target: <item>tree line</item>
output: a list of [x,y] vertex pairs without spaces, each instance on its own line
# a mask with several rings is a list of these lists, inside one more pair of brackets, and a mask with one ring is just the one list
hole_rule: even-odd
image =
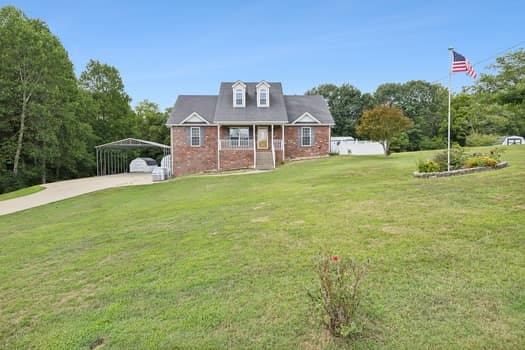
[[[363,93],[355,87],[349,84],[336,85],[332,84],[324,84],[307,91],[306,94],[320,94],[325,97],[336,123],[332,131],[332,136],[345,136],[360,137],[358,125],[366,111],[386,110],[377,107],[388,107],[399,110],[412,121],[406,125],[408,130],[400,132],[391,140],[390,151],[413,151],[446,148],[447,141],[448,90],[441,84],[418,80],[401,83],[386,83],[379,86],[374,93]],[[462,146],[479,146],[495,144],[502,135],[525,135],[525,49],[520,49],[497,58],[496,63],[490,66],[491,73],[484,74],[471,86],[463,89],[461,93],[453,94],[451,102],[452,119],[451,126],[451,141]]]
[[[169,144],[169,130],[165,126],[169,111],[161,111],[158,104],[143,100],[133,109],[118,68],[95,60],[89,61],[79,77],[75,76],[73,65],[64,46],[43,21],[29,18],[20,10],[9,5],[0,9],[0,193],[39,183],[94,175],[96,171],[94,146],[128,137],[134,137]],[[307,91],[306,94],[319,94],[325,97],[336,123],[331,135],[360,137],[358,127],[362,116],[376,107],[388,107],[400,110],[411,121],[403,121],[404,126],[387,144],[392,152],[446,148],[448,91],[440,84],[418,80],[401,83],[386,83],[379,86],[374,93],[363,93],[351,84],[324,84]],[[525,51],[521,49],[497,58],[490,74],[483,74],[472,86],[452,96],[452,140],[461,145],[480,145],[494,143],[497,137],[503,135],[525,135]],[[370,120],[378,120],[379,114],[369,112]]]
[[135,137],[169,144],[169,130],[164,126],[169,111],[161,111],[158,105],[149,101],[143,101],[133,109],[130,104],[132,100],[125,91],[124,84],[117,68],[95,60],[90,60],[78,78],[74,75],[74,68],[65,48],[42,20],[29,18],[20,10],[9,5],[0,9],[0,193],[39,183],[94,175],[96,170],[94,146],[128,137]]

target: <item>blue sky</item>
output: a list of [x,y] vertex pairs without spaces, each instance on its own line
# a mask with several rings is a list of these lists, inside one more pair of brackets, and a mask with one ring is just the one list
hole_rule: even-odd
[[[446,85],[449,62],[447,47],[453,46],[473,63],[485,61],[474,67],[482,73],[498,53],[525,40],[525,0],[478,1],[352,1],[139,1],[86,1],[18,0],[7,2],[0,0],[0,5],[13,5],[22,9],[29,17],[43,19],[60,39],[67,50],[79,75],[90,58],[118,67],[134,105],[145,98],[158,104],[163,108],[172,106],[178,94],[217,94],[220,81],[281,81],[286,94],[302,94],[308,89],[323,83],[350,83],[364,92],[373,92],[381,83],[414,80],[440,81]],[[454,90],[473,82],[462,73],[453,76]]]

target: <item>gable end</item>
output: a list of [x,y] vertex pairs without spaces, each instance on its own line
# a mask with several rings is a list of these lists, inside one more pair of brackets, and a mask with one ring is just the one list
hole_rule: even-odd
[[292,124],[321,124],[321,122],[316,118],[309,113],[307,112],[305,112],[291,123]]
[[209,122],[204,118],[202,116],[195,112],[192,113],[182,121],[181,120],[180,124],[209,124]]

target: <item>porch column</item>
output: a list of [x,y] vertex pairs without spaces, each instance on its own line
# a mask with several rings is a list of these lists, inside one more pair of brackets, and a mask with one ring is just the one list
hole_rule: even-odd
[[271,135],[272,133],[271,140],[271,149],[272,153],[273,167],[275,170],[275,157],[274,140],[274,124],[271,124]]
[[253,126],[253,152],[254,164],[253,168],[256,169],[256,128],[254,123]]
[[217,125],[217,171],[220,172],[220,154],[221,148],[220,131],[220,125]]
[[284,137],[285,137],[284,129],[285,125],[283,123],[282,128],[282,138],[281,142],[282,152],[282,160],[284,163],[285,159],[285,141]]

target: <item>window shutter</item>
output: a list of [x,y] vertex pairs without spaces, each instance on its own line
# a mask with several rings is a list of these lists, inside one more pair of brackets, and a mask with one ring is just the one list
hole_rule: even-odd
[[204,143],[204,136],[203,131],[204,133],[204,128],[200,127],[199,128],[199,146],[202,146]]
[[316,142],[316,129],[317,129],[316,127],[312,127],[311,130],[311,146],[314,146]]
[[298,127],[297,130],[298,128],[298,146],[302,146],[302,127]]
[[186,127],[187,141],[187,145],[190,146],[191,146],[191,127]]

